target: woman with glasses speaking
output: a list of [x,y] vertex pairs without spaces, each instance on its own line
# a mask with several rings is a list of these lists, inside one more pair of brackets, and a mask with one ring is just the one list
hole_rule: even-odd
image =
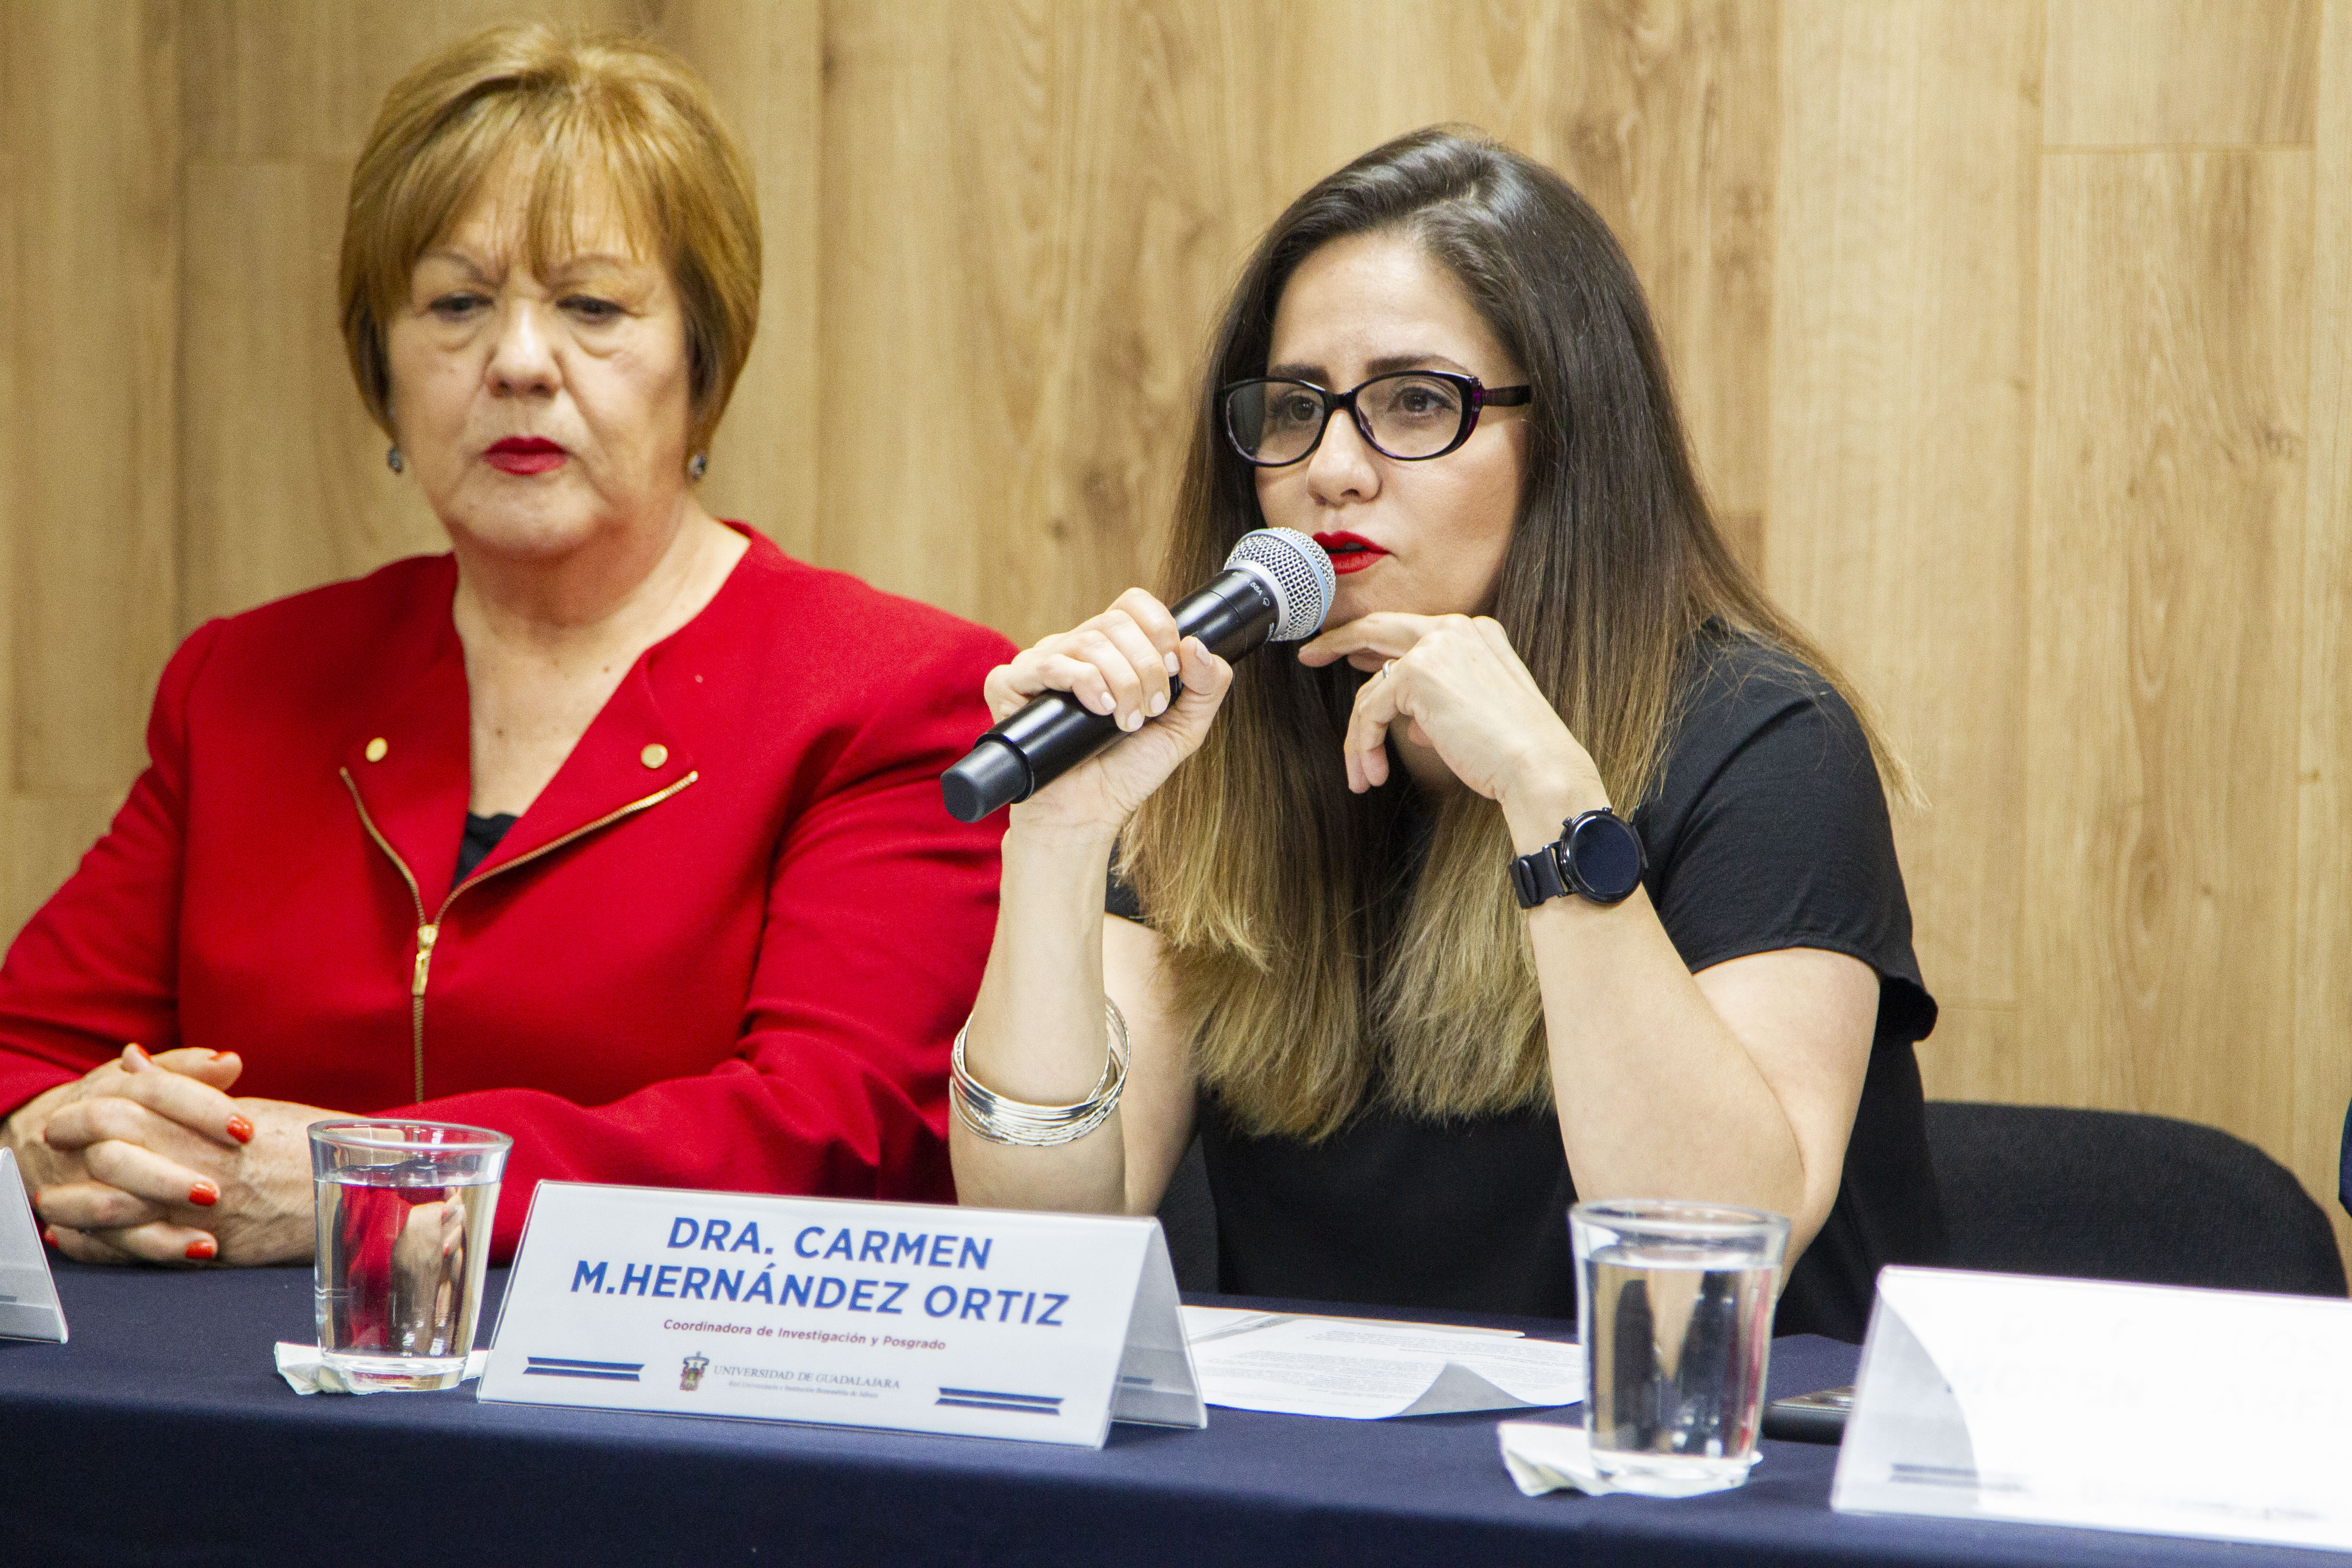
[[1271,525],[1313,535],[1337,573],[1336,604],[1314,641],[1229,668],[1141,589],[990,673],[985,694],[1000,719],[1044,690],[1065,689],[1132,733],[1012,809],[994,948],[953,1067],[951,1152],[966,1203],[1149,1215],[1197,1131],[1215,1205],[1223,1289],[1292,1298],[1573,1316],[1576,1292],[1564,1212],[1579,1196],[1694,1197],[1787,1214],[1795,1257],[1779,1327],[1860,1338],[1880,1264],[1934,1259],[1942,1237],[1913,1047],[1936,1017],[1916,962],[1885,795],[1907,781],[1850,687],[1726,550],[1695,475],[1640,286],[1603,223],[1556,174],[1483,138],[1432,129],[1381,147],[1307,190],[1259,244],[1225,310],[1195,416],[1166,582],[1202,581],[1245,531]]

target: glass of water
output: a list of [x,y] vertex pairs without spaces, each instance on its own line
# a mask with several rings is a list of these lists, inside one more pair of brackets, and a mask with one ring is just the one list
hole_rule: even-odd
[[1605,1478],[1680,1484],[1739,1485],[1755,1461],[1775,1296],[1790,1229],[1786,1217],[1758,1210],[1666,1199],[1578,1203],[1568,1216],[1580,1287],[1579,1319],[1589,1373],[1586,1423],[1594,1466]]
[[461,1125],[404,1121],[351,1121],[315,1123],[309,1130],[316,1189],[315,1309],[321,1357],[357,1390],[434,1390],[458,1384],[475,1337],[497,1197],[510,1138],[496,1131]]

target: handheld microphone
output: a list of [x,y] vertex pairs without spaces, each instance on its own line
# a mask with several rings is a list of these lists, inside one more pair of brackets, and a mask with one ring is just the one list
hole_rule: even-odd
[[[1196,637],[1227,661],[1240,658],[1268,640],[1295,641],[1311,636],[1323,626],[1336,589],[1336,576],[1327,552],[1309,537],[1288,529],[1261,529],[1243,535],[1217,576],[1171,608],[1181,636]],[[946,808],[958,820],[970,824],[1031,795],[1124,735],[1113,716],[1094,712],[1067,691],[1042,693],[992,728],[940,779]],[[1182,688],[1171,680],[1171,699]]]

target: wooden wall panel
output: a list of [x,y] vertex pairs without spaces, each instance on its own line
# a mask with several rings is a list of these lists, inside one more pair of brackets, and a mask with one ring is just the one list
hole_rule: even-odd
[[1251,179],[1222,179],[1285,139],[1257,115],[1246,85],[1249,42],[1183,8],[1079,4],[925,10],[847,4],[827,8],[822,318],[824,363],[847,383],[824,409],[822,560],[1031,639],[1083,617],[1150,572],[1192,406],[1192,380],[1213,300],[1244,238]]
[[173,325],[176,316],[174,204],[168,176],[173,137],[173,20],[168,6],[114,6],[84,12],[31,5],[16,16],[5,95],[18,171],[17,337],[23,398],[12,411],[26,456],[20,499],[27,516],[72,523],[26,531],[16,541],[14,788],[30,793],[117,790],[138,760],[147,693],[170,635]]
[[2166,1112],[2215,1122],[2281,1152],[2292,1143],[2294,924],[2295,754],[2309,310],[2309,153],[2196,152],[2055,156],[2045,167],[2036,480],[2029,629],[2024,1029],[2039,1098]]
[[2033,9],[2011,4],[1892,7],[1866,0],[1803,0],[1786,10],[1782,78],[1805,86],[1784,95],[1772,385],[1772,481],[1766,550],[1770,586],[1879,705],[1932,805],[1896,816],[1921,963],[1948,1020],[1921,1058],[1935,1091],[1959,1095],[2015,1079],[2015,1065],[1988,1055],[2015,1049],[2024,755],[2023,575],[2030,438],[2041,38]]
[[[2017,1004],[1977,1002],[1938,988],[1938,1022],[1930,1038],[1916,1049],[1924,1088],[1928,1099],[2006,1103],[2044,1103],[2039,1091],[2040,1066],[2025,1037],[2023,1009]],[[1906,867],[1906,881],[1913,891],[1916,911],[1919,880]],[[1931,969],[1927,973],[1931,987],[1943,986]]]
[[356,159],[388,87],[432,50],[495,23],[536,19],[583,26],[643,26],[646,19],[629,0],[417,0],[320,5],[310,0],[184,0],[186,152],[191,158],[251,162]]
[[[19,420],[11,412],[23,406],[28,383],[21,369],[21,340],[27,326],[18,262],[20,249],[38,229],[28,229],[18,215],[27,175],[18,146],[29,141],[30,127],[21,128],[6,104],[0,102],[0,827],[13,823],[14,767],[16,554],[17,541],[36,525],[37,516],[26,500],[30,481],[24,465],[29,460]],[[24,0],[0,0],[0,89],[7,86],[7,65],[31,47],[17,37],[26,19]],[[16,889],[20,856],[9,851],[0,862],[0,929],[13,933],[31,907]]]
[[2047,142],[2053,147],[2121,147],[2156,144],[2308,145],[2313,137],[2318,0],[2048,0]]
[[[988,42],[982,12],[962,5],[920,16],[895,7],[827,5],[820,217],[820,342],[824,363],[850,381],[821,413],[819,559],[885,587],[982,619],[1006,606],[982,585],[1031,553],[1020,544],[1042,521],[1000,481],[1008,458],[981,428],[1002,395],[992,383],[996,356],[982,340],[994,324],[973,316],[974,282],[956,235],[971,141],[961,136],[953,100],[963,74],[985,68],[967,57]],[[1008,119],[1028,106],[1006,104],[986,139],[1001,146]]]
[[1519,63],[1510,113],[1495,130],[1566,175],[1612,225],[1641,277],[1665,347],[1679,402],[1710,498],[1744,558],[1761,568],[1770,473],[1777,171],[1781,134],[1781,6],[1768,0],[1709,0],[1709,4],[1555,6],[1526,34],[1506,22],[1490,28],[1488,57]]
[[[2352,625],[2346,613],[2352,601],[2352,0],[2329,0],[2319,53],[2313,226],[2308,484],[2302,569],[2302,623],[2293,1100],[2295,1109],[2292,1142],[2282,1152],[2317,1194],[2334,1191],[2341,1138],[2340,1110],[2352,1100]],[[2340,1243],[2352,1256],[2352,1215],[2330,1203]]]
[[183,328],[182,630],[320,583],[361,574],[399,555],[446,549],[446,539],[414,488],[390,473],[383,458],[387,442],[364,416],[352,386],[335,322],[336,268],[349,165],[329,160],[207,160],[192,161],[184,176],[187,261]]
[[761,216],[763,270],[761,329],[716,441],[701,498],[717,514],[751,522],[796,557],[812,558],[817,548],[818,410],[824,400],[817,347],[818,121],[821,106],[822,7],[818,0],[700,0],[660,8],[651,32],[698,68],[752,163]]
[[1514,112],[1539,112],[1529,85],[1570,68],[1559,55],[1563,28],[1575,29],[1580,7],[1548,4],[1429,7],[1390,0],[1360,6],[1317,3],[1292,7],[1278,28],[1266,27],[1267,12],[1238,4],[1218,6],[1222,23],[1245,45],[1255,37],[1263,39],[1257,64],[1226,81],[1246,90],[1240,105],[1267,135],[1241,144],[1247,162],[1235,168],[1258,216],[1243,229],[1244,247],[1307,184],[1397,134],[1435,122],[1465,122],[1504,135],[1517,130]]
[[0,122],[8,166],[13,282],[0,306],[9,324],[14,448],[6,633],[10,647],[5,807],[8,816],[0,915],[19,921],[74,864],[141,764],[147,700],[172,642],[173,609],[173,371],[177,235],[170,170],[176,142],[176,14],[163,4],[79,8],[10,0],[0,66]]

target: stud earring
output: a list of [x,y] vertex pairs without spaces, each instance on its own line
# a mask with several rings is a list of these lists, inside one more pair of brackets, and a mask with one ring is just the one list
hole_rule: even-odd
[[388,448],[385,460],[390,470],[395,474],[402,473],[404,469],[404,458],[399,447],[395,444]]
[[708,458],[706,454],[697,453],[690,459],[687,468],[691,480],[699,481],[705,475],[708,466]]

